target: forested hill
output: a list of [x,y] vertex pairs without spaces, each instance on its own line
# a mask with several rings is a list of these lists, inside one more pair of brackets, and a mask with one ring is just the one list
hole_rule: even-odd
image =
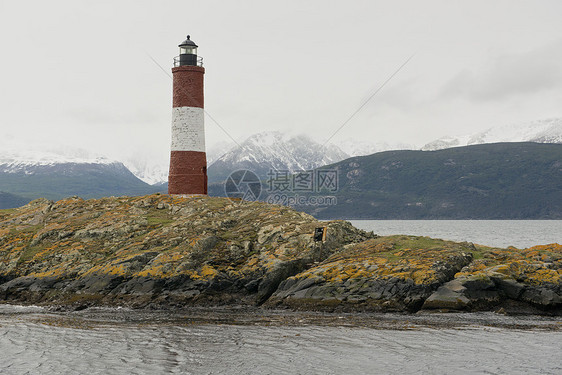
[[338,191],[330,194],[337,196],[337,204],[328,206],[296,206],[320,218],[381,219],[562,219],[562,144],[525,143],[500,143],[469,146],[432,151],[391,151],[347,159],[323,168],[339,170]]

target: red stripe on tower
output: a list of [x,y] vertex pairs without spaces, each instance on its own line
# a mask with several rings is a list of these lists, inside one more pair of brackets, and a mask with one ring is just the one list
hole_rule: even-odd
[[172,138],[170,164],[168,183],[168,193],[182,195],[207,194],[207,180],[204,125],[204,74],[205,70],[202,66],[202,59],[197,56],[197,45],[188,37],[179,46],[181,54],[174,59],[173,78],[173,104],[172,127]]

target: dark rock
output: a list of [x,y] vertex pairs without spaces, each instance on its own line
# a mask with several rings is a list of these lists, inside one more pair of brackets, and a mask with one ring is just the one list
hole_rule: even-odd
[[61,286],[61,279],[54,277],[45,277],[41,278],[24,276],[22,277],[16,278],[0,285],[0,299],[5,300],[13,300],[26,301],[34,303],[43,301],[48,293],[54,290],[56,284],[57,285]]
[[453,279],[454,275],[458,272],[464,267],[468,265],[472,260],[474,256],[470,253],[461,253],[463,254],[451,256],[444,260],[435,262],[432,267],[437,273],[439,282],[445,282]]
[[212,279],[208,287],[209,292],[210,291],[219,292],[227,292],[232,287],[234,283],[232,279],[223,274],[220,274]]
[[153,278],[149,277],[135,277],[123,282],[111,290],[110,294],[115,295],[125,294],[138,295],[150,295],[158,293],[161,290],[164,283],[162,279]]
[[462,284],[468,293],[495,289],[495,284],[490,278],[486,277],[472,277],[470,278],[462,279]]
[[259,280],[253,280],[245,284],[244,287],[248,292],[249,293],[253,293],[257,292],[259,287],[259,283],[262,281],[258,279]]
[[65,289],[65,292],[79,292],[89,294],[106,294],[110,292],[121,284],[126,280],[125,277],[119,275],[105,274],[92,274],[71,282],[68,285]]
[[518,283],[516,280],[504,278],[496,277],[491,277],[491,279],[494,283],[498,290],[504,293],[507,298],[515,300],[519,299],[521,295],[525,288],[523,284]]
[[539,287],[529,287],[525,289],[521,296],[521,300],[543,308],[553,308],[562,305],[562,298],[559,293],[556,292],[554,287],[550,288],[544,286]]
[[432,294],[426,299],[423,305],[422,309],[445,309],[464,310],[470,305],[470,301],[464,294],[465,288],[463,284],[464,280],[454,279],[442,285]]
[[259,285],[256,300],[258,304],[261,304],[267,300],[277,289],[281,282],[289,277],[297,274],[303,270],[305,265],[305,264],[309,262],[298,258],[298,260],[284,262],[277,264],[271,271],[267,272]]

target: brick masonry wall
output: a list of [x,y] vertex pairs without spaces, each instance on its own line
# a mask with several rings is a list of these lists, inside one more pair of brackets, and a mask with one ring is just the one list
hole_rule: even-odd
[[168,190],[168,194],[207,194],[206,153],[193,151],[172,151],[171,154],[169,175]]
[[179,67],[172,68],[173,78],[173,107],[195,107],[204,108],[204,75],[205,69],[197,66],[181,66]]

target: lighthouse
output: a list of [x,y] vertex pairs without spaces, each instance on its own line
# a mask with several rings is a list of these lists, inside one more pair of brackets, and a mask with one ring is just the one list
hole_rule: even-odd
[[173,77],[173,95],[171,151],[168,184],[168,193],[178,195],[207,194],[207,170],[205,146],[204,121],[204,76],[205,70],[202,66],[202,58],[197,56],[197,45],[188,36],[179,46],[179,56],[174,58]]

